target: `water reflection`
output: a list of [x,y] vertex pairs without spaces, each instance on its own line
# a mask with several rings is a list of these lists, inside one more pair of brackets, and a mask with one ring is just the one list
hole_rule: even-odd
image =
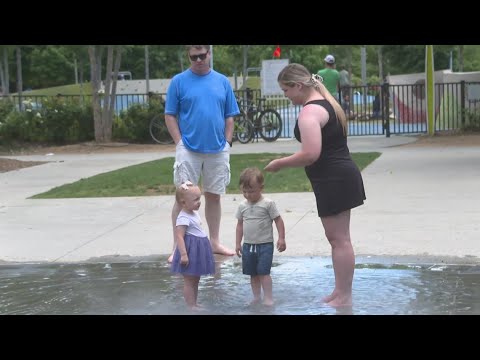
[[[354,280],[353,308],[334,309],[321,303],[321,298],[331,292],[334,282],[333,271],[328,259],[304,257],[281,257],[275,260],[272,273],[275,307],[267,307],[260,304],[253,306],[247,305],[251,299],[250,278],[242,274],[241,260],[235,257],[217,257],[217,275],[201,278],[198,300],[206,309],[202,314],[322,315],[345,314],[480,314],[480,266],[450,266],[446,267],[378,265],[373,262],[357,264]],[[0,314],[191,314],[185,308],[182,292],[183,280],[180,276],[171,274],[164,257],[153,260],[141,260],[129,262],[66,264],[28,264],[0,266]]]

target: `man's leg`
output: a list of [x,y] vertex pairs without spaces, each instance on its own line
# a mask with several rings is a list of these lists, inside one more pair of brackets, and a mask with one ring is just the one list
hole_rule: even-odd
[[176,248],[175,227],[176,229],[176,220],[181,209],[181,207],[178,203],[176,200],[172,209],[171,216],[172,225],[173,233],[173,246],[171,255],[169,256],[168,261],[170,264],[173,260],[173,256]]
[[221,208],[220,195],[207,192],[204,193],[205,199],[205,217],[208,225],[209,231],[209,238],[212,245],[212,249],[214,253],[224,255],[233,256],[235,252],[227,248],[220,243],[219,237],[219,233],[221,217]]
[[221,216],[221,205],[220,200],[221,194],[226,194],[226,189],[230,181],[230,169],[229,164],[230,156],[229,151],[230,147],[227,143],[221,153],[205,155],[203,164],[202,177],[205,200],[205,216],[209,230],[209,238],[212,245],[213,252],[217,254],[232,256],[236,253],[232,250],[227,248],[220,243],[219,235]]

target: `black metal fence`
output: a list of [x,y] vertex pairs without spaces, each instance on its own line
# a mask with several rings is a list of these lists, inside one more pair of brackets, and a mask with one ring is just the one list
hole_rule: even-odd
[[[387,83],[382,85],[356,86],[342,88],[339,95],[339,101],[347,114],[350,136],[375,135],[383,135],[388,137],[393,134],[427,133],[427,126],[425,84],[391,85]],[[480,122],[480,83],[468,82],[435,84],[435,131],[439,132],[459,129],[472,122]],[[292,105],[288,99],[282,96],[268,96],[264,105],[268,108],[272,108],[279,112],[283,121],[282,138],[292,138],[294,126],[301,107]],[[26,93],[21,96],[15,95],[3,98],[14,102],[17,110],[34,109],[40,109],[44,100],[49,97],[38,95],[30,95]],[[123,94],[116,96],[115,111],[117,115],[126,110],[133,104],[148,104],[149,94]],[[236,91],[236,95],[246,101],[257,103],[262,97],[260,90],[245,89]],[[91,102],[91,95],[59,95],[66,103],[71,102],[78,104]],[[167,94],[157,94],[164,98]]]

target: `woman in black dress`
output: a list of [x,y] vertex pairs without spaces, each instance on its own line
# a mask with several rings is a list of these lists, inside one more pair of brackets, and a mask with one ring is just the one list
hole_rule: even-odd
[[366,198],[361,173],[351,158],[347,143],[347,123],[345,114],[340,105],[324,86],[321,77],[310,73],[302,64],[288,64],[279,74],[278,82],[286,97],[290,99],[294,105],[303,105],[295,127],[295,136],[301,143],[301,150],[290,156],[271,161],[264,170],[274,172],[287,167],[305,167],[306,174],[310,181],[315,195],[318,213],[323,225],[326,236],[332,248],[332,260],[335,276],[335,287],[332,293],[322,300],[329,305],[335,307],[352,306],[352,285],[355,262],[355,257],[350,236],[350,210],[362,204]]

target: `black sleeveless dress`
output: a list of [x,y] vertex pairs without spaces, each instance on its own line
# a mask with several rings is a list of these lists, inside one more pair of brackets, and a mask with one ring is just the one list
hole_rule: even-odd
[[[366,199],[362,176],[360,170],[352,159],[347,144],[347,139],[343,132],[343,128],[338,120],[332,105],[327,100],[314,100],[306,104],[315,104],[323,107],[329,112],[329,119],[326,125],[322,129],[322,148],[320,156],[313,164],[305,167],[306,174],[311,183],[316,199],[318,214],[321,217],[334,215],[356,207],[362,205]],[[301,142],[301,138],[297,120],[294,131],[295,138]]]

